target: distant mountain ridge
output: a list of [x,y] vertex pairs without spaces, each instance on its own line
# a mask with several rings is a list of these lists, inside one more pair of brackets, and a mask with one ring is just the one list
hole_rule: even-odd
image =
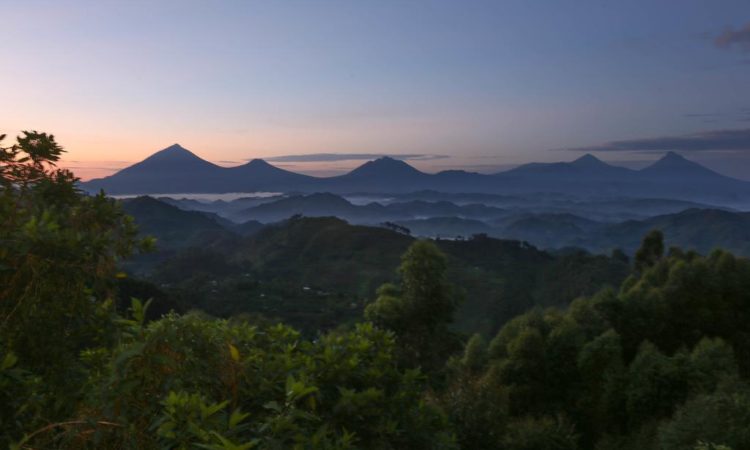
[[201,158],[178,144],[174,144],[129,167],[123,169],[111,176],[82,183],[82,187],[88,191],[97,191],[101,189],[111,195],[174,193],[198,193],[249,192],[262,191],[269,188],[281,190],[303,189],[315,178],[281,169],[257,158],[243,165],[227,168],[216,165]]
[[478,204],[457,205],[446,201],[430,202],[415,200],[400,203],[384,204],[373,202],[363,205],[356,205],[337,195],[329,193],[315,193],[307,195],[294,195],[278,200],[251,207],[234,213],[230,218],[238,222],[254,220],[265,223],[270,223],[283,220],[295,215],[301,215],[309,217],[323,217],[334,216],[354,223],[373,224],[393,220],[409,220],[428,217],[447,216],[486,219],[496,218],[504,215],[505,211],[499,208]]
[[414,236],[452,238],[468,238],[475,234],[485,234],[499,238],[526,241],[539,248],[556,249],[568,247],[576,247],[598,252],[608,252],[615,248],[620,248],[631,254],[637,249],[643,236],[652,229],[660,229],[665,233],[667,244],[706,253],[719,246],[744,256],[750,256],[750,213],[706,208],[692,208],[673,213],[661,214],[643,219],[612,222],[603,222],[568,213],[534,213],[513,211],[482,205],[458,205],[448,202],[427,202],[418,200],[382,205],[375,203],[355,205],[334,194],[314,194],[306,196],[295,196],[249,208],[242,213],[243,223],[235,223],[210,213],[181,210],[167,201],[144,197],[122,200],[126,212],[134,217],[142,233],[155,236],[161,249],[172,250],[188,246],[205,246],[241,235],[251,235],[267,226],[285,222],[296,213],[309,218],[337,217],[353,224],[367,224],[379,226],[385,221],[392,221],[409,229]]
[[610,165],[590,154],[587,154],[571,162],[541,163],[533,163],[525,164],[505,172],[498,173],[496,176],[514,176],[514,177],[532,174],[540,175],[545,174],[563,178],[575,177],[583,175],[596,176],[601,178],[614,176],[621,177],[635,174],[637,171],[623,167]]
[[737,204],[750,198],[750,183],[722,175],[673,152],[666,153],[664,157],[644,169],[636,170],[607,164],[589,153],[571,162],[525,164],[510,170],[490,175],[454,170],[430,174],[422,172],[403,161],[385,157],[370,161],[344,175],[322,178],[300,174],[279,168],[259,159],[234,167],[222,167],[204,160],[178,144],[174,144],[142,161],[105,178],[91,180],[80,185],[87,191],[94,192],[101,189],[112,195],[137,194],[255,192],[330,192],[339,194],[357,192],[405,193],[424,190],[459,193],[514,194],[536,192],[562,193],[589,197],[614,196],[713,201],[722,204]]

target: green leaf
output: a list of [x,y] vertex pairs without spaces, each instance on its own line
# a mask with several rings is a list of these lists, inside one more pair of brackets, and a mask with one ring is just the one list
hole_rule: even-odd
[[236,362],[240,362],[240,354],[238,350],[235,346],[230,343],[228,345],[230,353],[231,358]]
[[17,363],[18,359],[13,353],[7,353],[4,358],[2,362],[2,364],[0,364],[0,370],[5,370],[9,369],[15,365]]
[[205,419],[212,416],[223,409],[228,405],[229,401],[223,401],[225,402],[215,404],[208,406],[201,406],[201,412],[203,419]]
[[263,407],[266,409],[272,410],[276,412],[281,412],[282,410],[281,406],[275,401],[271,401],[264,404]]
[[240,409],[235,409],[230,416],[229,421],[229,428],[232,429],[236,427],[236,426],[250,415],[249,413],[242,413]]

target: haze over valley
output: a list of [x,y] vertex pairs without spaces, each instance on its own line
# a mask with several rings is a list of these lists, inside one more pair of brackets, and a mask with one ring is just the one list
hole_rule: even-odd
[[589,154],[569,162],[526,164],[513,169],[489,175],[452,170],[430,174],[419,171],[406,162],[387,157],[367,161],[347,174],[330,177],[313,177],[284,170],[262,160],[255,160],[240,166],[219,168],[176,144],[108,177],[84,182],[80,186],[92,193],[102,190],[123,197],[126,205],[137,201],[126,198],[154,193],[158,201],[185,211],[200,211],[226,229],[258,230],[259,226],[281,223],[293,217],[337,217],[352,224],[385,227],[415,236],[443,239],[467,239],[478,234],[527,242],[542,249],[578,248],[593,252],[608,252],[619,248],[631,254],[637,249],[642,235],[654,227],[665,232],[668,243],[707,252],[716,247],[728,248],[741,254],[748,254],[746,226],[750,215],[745,213],[750,195],[750,183],[719,174],[674,152],[666,153],[654,163],[639,170],[610,165]]

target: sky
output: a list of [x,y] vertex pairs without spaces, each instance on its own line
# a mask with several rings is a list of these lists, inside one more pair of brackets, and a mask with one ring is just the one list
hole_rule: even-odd
[[31,129],[53,133],[67,151],[63,164],[85,179],[107,175],[176,142],[208,160],[230,167],[258,157],[288,169],[319,175],[341,173],[379,155],[397,155],[427,172],[456,168],[491,173],[529,162],[567,161],[590,151],[606,161],[638,168],[672,149],[725,174],[750,180],[750,4],[749,0],[537,1],[348,0],[262,1],[71,1],[0,0],[0,100],[0,133],[14,134]]

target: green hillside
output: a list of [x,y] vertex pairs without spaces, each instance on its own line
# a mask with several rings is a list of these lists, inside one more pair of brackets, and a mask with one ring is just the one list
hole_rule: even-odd
[[588,241],[588,247],[607,248],[622,248],[632,252],[639,246],[641,236],[653,229],[659,229],[664,233],[666,244],[694,250],[706,254],[717,248],[727,249],[739,255],[750,256],[750,214],[713,209],[689,209],[679,213],[654,217],[640,221],[630,221],[606,227],[586,237],[579,238],[577,242]]
[[208,213],[182,210],[165,202],[146,196],[142,196],[131,199],[122,200],[123,210],[135,218],[139,231],[143,235],[154,236],[157,240],[157,246],[163,250],[170,250],[196,246],[229,235],[227,229],[221,225],[221,219]]
[[[182,301],[185,309],[198,308],[223,317],[239,313],[258,313],[283,319],[303,329],[312,330],[319,326],[330,327],[360,317],[364,305],[374,298],[377,286],[396,279],[401,256],[415,238],[382,228],[351,225],[337,218],[298,218],[267,227],[229,247],[187,249],[160,264],[149,278],[154,282],[165,286]],[[555,256],[518,241],[500,240],[479,235],[464,241],[437,241],[438,247],[448,255],[448,269],[464,299],[457,314],[456,325],[461,330],[481,330],[490,334],[511,317],[536,305],[564,305],[581,295],[589,294],[606,285],[616,285],[627,275],[628,265],[620,260],[583,253]]]

